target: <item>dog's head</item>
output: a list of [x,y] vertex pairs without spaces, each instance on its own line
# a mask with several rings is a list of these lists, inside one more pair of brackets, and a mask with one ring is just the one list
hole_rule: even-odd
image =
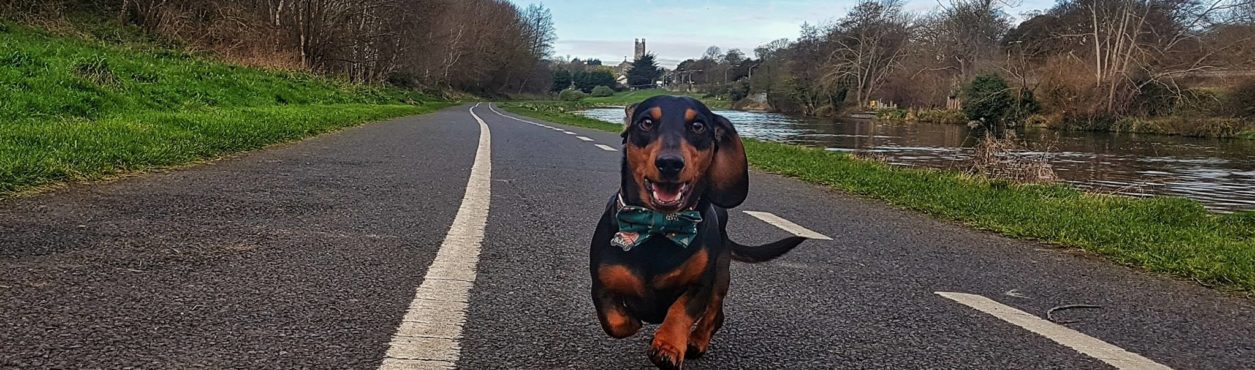
[[698,100],[686,97],[657,96],[626,108],[625,128],[622,134],[625,151],[623,163],[622,193],[626,201],[664,212],[671,212],[687,208],[705,199],[716,205],[726,208],[738,206],[746,198],[748,190],[747,163],[743,145],[732,123],[724,117],[713,113]]

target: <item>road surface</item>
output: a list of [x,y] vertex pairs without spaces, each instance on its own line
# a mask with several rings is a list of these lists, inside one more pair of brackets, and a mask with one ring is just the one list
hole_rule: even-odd
[[[0,201],[0,368],[386,368],[450,366],[462,368],[647,368],[648,329],[629,339],[612,340],[599,329],[589,296],[587,244],[604,202],[617,186],[621,144],[616,134],[514,118],[485,103],[364,126],[193,167]],[[1255,368],[1255,306],[1249,298],[1236,297],[1173,278],[1136,271],[1075,252],[1004,238],[774,175],[752,172],[750,199],[731,214],[730,234],[741,243],[761,243],[797,233],[814,233],[833,240],[812,240],[777,261],[757,265],[734,264],[725,324],[706,357],[685,364],[696,369],[771,368]],[[1057,310],[1055,318],[1079,321],[1060,325],[1041,320],[1050,308],[1070,304],[1101,305],[1100,309]]]

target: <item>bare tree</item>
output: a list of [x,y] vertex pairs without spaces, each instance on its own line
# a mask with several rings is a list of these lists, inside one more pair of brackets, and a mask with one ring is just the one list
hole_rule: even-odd
[[832,47],[824,64],[825,71],[822,80],[826,88],[833,89],[846,85],[853,90],[856,104],[860,107],[867,106],[873,94],[892,71],[898,68],[909,42],[911,29],[910,18],[901,11],[900,0],[881,1],[864,1],[858,5],[830,31],[829,38]]

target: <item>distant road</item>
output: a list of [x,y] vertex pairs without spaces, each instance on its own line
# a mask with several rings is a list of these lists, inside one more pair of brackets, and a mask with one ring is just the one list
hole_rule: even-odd
[[[0,201],[0,368],[351,368],[360,369],[456,366],[462,368],[647,368],[648,328],[630,339],[612,340],[599,329],[589,297],[587,244],[606,199],[619,183],[620,138],[614,134],[509,116],[485,103],[355,128],[206,165]],[[995,236],[777,176],[753,172],[750,199],[731,214],[731,237],[744,243],[760,243],[797,233],[834,240],[811,240],[774,263],[734,266],[726,323],[706,357],[685,364],[698,369],[765,368],[1255,368],[1255,303],[1182,281],[1141,272],[1069,251]],[[1102,307],[1057,310],[1054,319],[1080,321],[1060,325],[1044,320],[1050,308],[1077,304]]]

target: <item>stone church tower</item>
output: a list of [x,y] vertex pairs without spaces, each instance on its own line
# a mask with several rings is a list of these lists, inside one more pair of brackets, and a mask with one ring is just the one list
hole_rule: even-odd
[[645,39],[634,39],[635,45],[634,60],[640,58],[646,54],[646,48]]

